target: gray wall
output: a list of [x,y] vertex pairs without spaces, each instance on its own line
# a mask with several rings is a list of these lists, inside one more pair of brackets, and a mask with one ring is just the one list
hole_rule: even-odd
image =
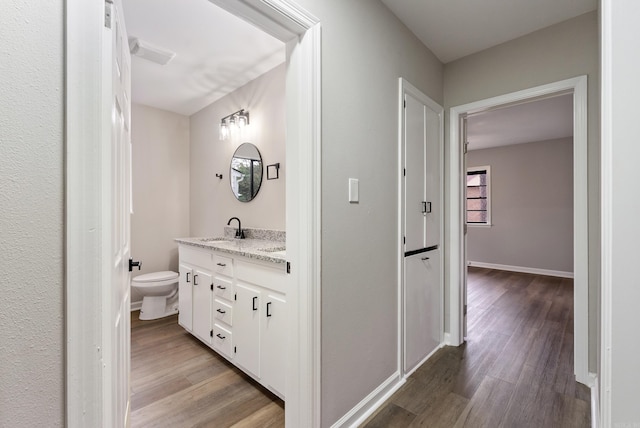
[[63,2],[59,0],[29,4],[21,0],[8,0],[2,3],[2,24],[0,28],[0,79],[0,237],[2,306],[0,312],[0,426],[49,427],[62,426],[64,422],[64,242],[64,148],[63,139],[64,109]]
[[467,240],[468,261],[568,272],[573,272],[573,138],[558,139],[469,151],[467,157],[467,167],[490,165],[491,171],[491,227],[469,225]]
[[[132,136],[132,175],[133,213],[131,217],[131,234],[132,258],[142,261],[142,270],[133,272],[133,276],[163,270],[178,271],[178,250],[173,238],[189,236],[189,118],[178,114],[134,103],[131,110]],[[141,301],[141,297],[132,289],[132,303]]]
[[[596,371],[597,331],[599,298],[600,260],[599,165],[600,160],[599,125],[599,89],[598,12],[591,12],[450,63],[445,66],[444,85],[445,109],[456,106],[504,94],[581,75],[588,75],[588,158],[589,222],[589,334],[590,341],[589,370]],[[445,143],[448,148],[448,124]],[[445,222],[445,234],[450,229]]]
[[[286,65],[282,64],[194,114],[190,118],[190,139],[191,143],[190,166],[190,236],[221,236],[229,218],[236,216],[241,219],[243,227],[252,227],[285,230],[285,182],[286,170],[285,147],[285,87]],[[233,195],[230,187],[229,174],[230,161],[236,148],[243,142],[250,142],[256,145],[262,156],[264,168],[262,185],[255,199],[249,202],[240,202]],[[223,141],[219,141],[219,125],[221,118],[242,108],[250,112],[250,136]],[[266,180],[266,164],[280,163],[280,178],[276,180]],[[222,180],[215,177],[216,173],[224,175]]]
[[[356,405],[397,370],[397,236],[398,78],[402,76],[437,102],[442,103],[442,65],[380,1],[305,0],[299,2],[322,21],[322,30],[322,347],[322,426],[329,426]],[[349,177],[360,179],[360,204],[348,203],[347,186]]]

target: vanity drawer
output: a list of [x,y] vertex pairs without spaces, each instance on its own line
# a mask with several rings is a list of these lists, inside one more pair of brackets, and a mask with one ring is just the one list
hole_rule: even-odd
[[228,330],[218,324],[214,324],[213,328],[213,332],[212,343],[214,348],[219,352],[229,358],[232,358],[232,333]]
[[222,321],[232,327],[232,314],[233,310],[232,306],[217,299],[214,299],[213,310],[213,314],[216,320]]
[[216,297],[220,297],[226,299],[230,301],[233,300],[233,289],[232,282],[230,278],[224,278],[216,275],[213,279],[213,283],[214,287],[213,289]]
[[222,274],[232,277],[233,275],[233,259],[229,257],[222,256],[217,254],[213,254],[214,272]]

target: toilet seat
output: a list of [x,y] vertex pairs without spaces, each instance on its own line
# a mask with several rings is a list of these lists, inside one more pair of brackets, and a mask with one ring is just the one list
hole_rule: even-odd
[[162,271],[158,272],[149,273],[137,276],[131,280],[134,284],[135,282],[135,286],[140,288],[151,287],[161,285],[170,285],[175,283],[178,281],[179,275],[177,272],[169,271]]

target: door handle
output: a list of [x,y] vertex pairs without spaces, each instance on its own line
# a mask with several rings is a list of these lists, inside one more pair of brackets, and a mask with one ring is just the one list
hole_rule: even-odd
[[129,260],[129,272],[132,272],[133,268],[134,267],[138,267],[138,270],[142,269],[141,268],[141,261],[133,261],[133,260],[131,257]]

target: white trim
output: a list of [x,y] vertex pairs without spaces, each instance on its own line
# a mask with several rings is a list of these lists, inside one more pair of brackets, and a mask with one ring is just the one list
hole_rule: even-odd
[[492,269],[515,272],[549,276],[565,278],[573,278],[574,276],[573,272],[561,271],[527,267],[506,265],[471,261],[467,261],[468,266]]
[[575,312],[574,325],[574,367],[577,381],[583,383],[589,382],[588,371],[588,285],[588,211],[587,134],[587,76],[580,76],[564,80],[450,108],[449,175],[451,193],[448,217],[451,221],[448,251],[449,261],[447,274],[449,290],[449,319],[451,344],[457,345],[463,342],[463,319],[462,314],[463,300],[462,291],[465,265],[464,260],[462,188],[462,149],[460,138],[460,119],[466,115],[497,106],[568,91],[573,91],[574,105],[574,178],[574,308]]
[[141,309],[142,304],[142,300],[134,302],[131,302],[130,307],[130,311],[133,312]]
[[599,395],[599,384],[597,375],[590,373],[591,377],[593,378],[593,382],[590,388],[591,395],[590,393],[591,401],[590,399],[591,407],[591,428],[598,428],[600,425],[600,413],[599,402],[600,404]]
[[[104,18],[104,2],[87,2],[83,0],[68,0],[66,10],[66,203],[66,252],[65,269],[67,281],[66,296],[66,400],[67,427],[102,426],[102,370],[100,358],[102,335],[102,290],[109,284],[103,284],[101,240],[101,173],[102,163],[100,150],[102,114],[101,105],[101,35]],[[320,308],[321,122],[321,86],[320,25],[318,20],[289,0],[212,0],[217,4],[288,43],[288,52],[291,56],[287,76],[287,110],[294,118],[287,121],[287,158],[291,147],[295,158],[288,171],[287,245],[298,250],[289,258],[292,262],[291,292],[287,299],[295,309],[290,312],[292,329],[290,337],[287,392],[285,415],[287,426],[320,426]]]
[[65,292],[66,356],[66,425],[70,427],[102,426],[102,288],[111,284],[102,275],[102,250],[101,231],[102,221],[101,188],[102,163],[101,154],[102,132],[101,125],[102,115],[101,88],[102,70],[101,66],[102,28],[104,6],[103,2],[87,2],[83,0],[68,0],[66,8],[66,71],[65,75],[66,183],[65,189],[66,207],[65,229],[66,233],[65,258],[66,288]]
[[612,373],[612,295],[613,273],[612,259],[613,239],[613,166],[613,112],[612,108],[613,100],[613,33],[613,0],[601,0],[600,5],[600,85],[600,107],[601,141],[600,161],[601,169],[600,174],[601,256],[600,311],[600,362],[598,383],[599,387],[599,424],[604,427],[610,427],[612,420],[612,399],[611,395]]
[[404,384],[407,381],[401,377],[399,372],[396,372],[382,383],[355,406],[346,414],[332,425],[331,428],[354,427],[358,427]]

